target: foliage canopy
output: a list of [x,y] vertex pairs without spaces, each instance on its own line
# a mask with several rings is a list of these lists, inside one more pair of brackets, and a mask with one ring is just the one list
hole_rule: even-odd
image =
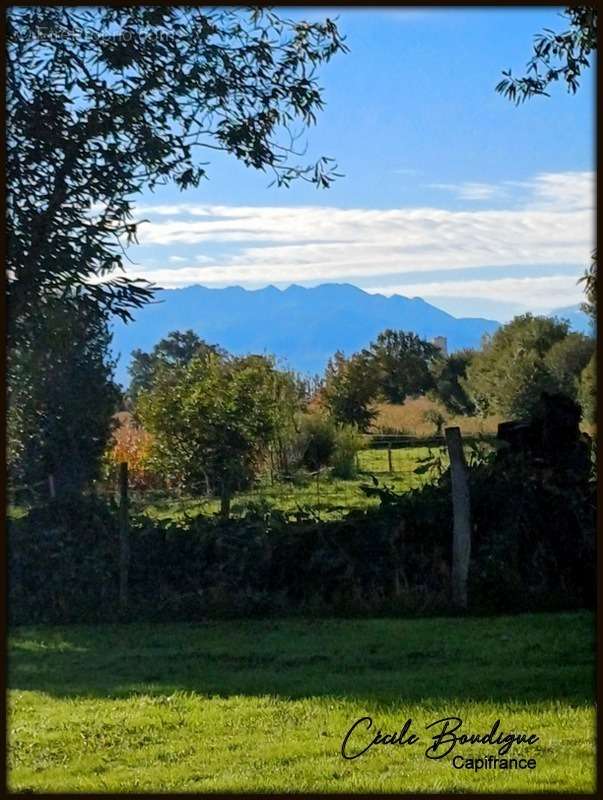
[[155,345],[149,353],[136,348],[132,353],[132,357],[128,370],[130,377],[130,383],[128,389],[128,397],[135,402],[141,391],[146,391],[152,388],[154,375],[160,366],[167,368],[185,366],[196,356],[200,356],[205,359],[212,353],[221,358],[225,358],[227,354],[223,349],[216,345],[208,344],[196,334],[192,329],[184,331],[172,331]]
[[132,200],[143,189],[173,181],[182,189],[196,185],[208,174],[204,153],[221,151],[232,155],[248,167],[271,172],[277,184],[286,186],[297,177],[327,187],[337,173],[330,159],[322,158],[310,165],[298,165],[300,131],[313,123],[324,104],[317,78],[317,68],[346,47],[334,22],[298,22],[281,18],[271,10],[158,6],[110,7],[56,7],[11,7],[8,18],[7,99],[7,173],[10,238],[8,302],[11,336],[19,337],[30,320],[44,313],[46,303],[57,298],[130,318],[130,311],[151,299],[152,287],[143,281],[112,274],[124,268],[125,246],[136,239],[138,221],[134,220]]
[[9,408],[8,417],[9,470],[13,481],[31,485],[47,480],[49,475],[54,475],[57,493],[67,490],[78,490],[98,476],[103,453],[112,428],[112,417],[118,406],[119,393],[113,381],[113,363],[106,357],[110,336],[106,320],[100,319],[85,303],[80,307],[56,303],[47,306],[45,316],[37,320],[30,334],[27,346],[17,345],[10,349],[8,361]]
[[151,389],[141,394],[137,409],[145,428],[152,434],[154,458],[160,471],[172,485],[204,494],[216,489],[221,498],[223,515],[228,516],[232,494],[247,484],[255,475],[260,461],[273,438],[279,418],[279,382],[284,379],[269,360],[261,356],[222,359],[214,353],[196,355],[186,366],[167,368],[160,364]]
[[414,333],[397,330],[387,329],[379,334],[377,338],[363,353],[375,375],[380,393],[388,402],[402,404],[407,397],[424,393],[434,386],[430,367],[440,356],[440,351],[436,346],[423,340]]
[[460,382],[468,392],[478,411],[483,414],[496,413],[511,416],[521,416],[531,414],[537,406],[542,392],[563,393],[575,400],[577,393],[578,379],[593,352],[594,344],[593,340],[580,334],[569,333],[569,324],[563,320],[526,314],[517,317],[497,330],[480,351],[476,351],[467,367],[466,378]]
[[568,92],[577,93],[582,72],[590,66],[591,53],[597,49],[597,10],[592,6],[574,6],[565,9],[564,15],[569,21],[569,29],[560,33],[547,29],[535,36],[533,55],[527,65],[526,75],[519,78],[513,77],[511,70],[503,71],[503,78],[496,87],[496,91],[509,99],[517,105],[535,96],[549,96],[548,89],[552,83],[561,82],[566,84]]

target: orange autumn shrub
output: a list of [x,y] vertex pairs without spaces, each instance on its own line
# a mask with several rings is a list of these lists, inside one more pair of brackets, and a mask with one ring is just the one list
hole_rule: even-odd
[[122,414],[117,415],[117,425],[113,433],[111,445],[107,454],[110,470],[114,471],[121,462],[128,462],[129,483],[133,488],[144,489],[156,487],[159,481],[157,474],[153,470],[151,460],[152,436],[134,421],[130,415]]

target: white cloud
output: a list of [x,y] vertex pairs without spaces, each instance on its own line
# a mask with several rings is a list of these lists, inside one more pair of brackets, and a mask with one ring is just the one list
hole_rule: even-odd
[[494,197],[507,195],[505,190],[498,185],[478,182],[464,182],[459,184],[439,183],[426,184],[425,188],[437,189],[454,193],[459,199],[468,200],[486,200]]
[[459,282],[428,282],[395,286],[368,288],[364,291],[389,295],[398,294],[433,299],[440,297],[455,298],[477,298],[490,300],[521,303],[532,308],[547,310],[552,307],[572,305],[583,301],[583,291],[577,283],[576,276],[543,276],[542,277],[510,278],[487,280],[470,280]]
[[596,190],[596,178],[594,172],[582,171],[581,172],[545,173],[538,175],[528,186],[533,196],[532,207],[539,208],[562,210],[589,210],[595,208]]
[[437,183],[426,184],[424,188],[430,188],[452,193],[459,199],[467,200],[512,199],[512,192],[516,195],[515,199],[529,208],[567,210],[589,209],[594,207],[596,191],[595,174],[590,171],[555,172],[541,173],[528,181],[505,181],[501,184],[496,184],[479,182]]
[[[587,265],[594,242],[594,175],[588,172],[542,173],[525,182],[506,182],[499,187],[488,184],[463,184],[464,191],[486,199],[487,193],[506,192],[510,198],[507,208],[480,208],[462,211],[428,207],[379,209],[308,206],[286,207],[185,204],[141,207],[136,211],[152,220],[139,227],[139,238],[145,252],[152,249],[153,263],[161,264],[163,251],[178,249],[178,256],[165,254],[166,268],[128,268],[128,273],[145,276],[167,287],[192,284],[261,286],[270,283],[349,281],[371,285],[371,277],[476,267],[536,266],[559,265]],[[495,297],[500,290],[500,300],[520,299],[525,291],[552,307],[559,298],[568,303],[581,295],[568,278],[507,279],[445,283],[445,293],[452,297],[451,287],[455,286],[463,297],[480,290],[483,297]],[[416,293],[427,293],[426,283]],[[186,255],[193,248],[202,251]]]

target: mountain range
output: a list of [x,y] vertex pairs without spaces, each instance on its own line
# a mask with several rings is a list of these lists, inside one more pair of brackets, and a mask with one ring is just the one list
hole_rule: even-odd
[[196,285],[183,288],[159,290],[156,294],[155,301],[134,313],[135,321],[128,324],[117,321],[113,327],[113,354],[119,356],[116,378],[124,387],[128,382],[127,366],[133,349],[149,350],[170,331],[192,329],[208,342],[218,344],[234,354],[273,353],[284,365],[309,375],[322,372],[329,358],[338,349],[349,355],[368,345],[383,329],[390,328],[412,331],[428,341],[439,335],[447,338],[448,351],[479,346],[482,334],[494,332],[500,323],[484,318],[457,318],[419,298],[371,294],[349,284],[324,284],[310,288],[294,285],[282,290],[272,286],[257,290],[248,290],[237,286],[217,289]]
[[[274,354],[282,364],[308,375],[322,372],[330,356],[339,350],[349,355],[368,345],[383,329],[390,328],[412,331],[428,341],[440,335],[446,337],[449,352],[468,347],[479,347],[482,334],[494,332],[500,325],[498,321],[482,318],[457,318],[418,297],[410,298],[399,295],[386,296],[366,292],[352,285],[331,283],[310,288],[294,285],[282,290],[272,286],[256,290],[248,290],[241,287],[209,288],[199,285],[157,291],[154,302],[135,312],[135,321],[127,324],[117,321],[113,327],[113,355],[119,358],[115,378],[125,387],[129,382],[127,368],[132,350],[139,348],[147,352],[170,331],[192,329],[208,342],[218,344],[234,354],[261,353]],[[549,315],[569,319],[573,330],[591,333],[589,318],[576,305],[552,310]]]
[[570,324],[571,331],[579,332],[591,336],[595,335],[591,318],[582,310],[580,305],[575,305],[560,308],[556,308],[548,312],[547,316],[554,316],[558,318],[567,320]]

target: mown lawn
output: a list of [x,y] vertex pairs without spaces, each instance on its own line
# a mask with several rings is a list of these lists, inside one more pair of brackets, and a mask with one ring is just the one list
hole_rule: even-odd
[[[593,792],[595,787],[594,724],[594,617],[586,613],[507,617],[405,620],[243,621],[199,624],[47,627],[14,630],[9,641],[9,786],[14,791],[78,792],[101,791],[365,792]],[[466,732],[487,733],[497,718],[504,732],[535,733],[540,739],[534,746],[518,746],[509,754],[536,758],[535,770],[483,770],[479,772],[453,768],[450,757],[429,761],[423,756],[432,734],[425,725],[452,714],[462,717]],[[341,740],[354,721],[367,714],[384,731],[394,732],[410,717],[421,741],[414,746],[377,746],[358,759],[347,761],[340,756]],[[495,748],[486,745],[458,746],[455,752],[465,757],[495,754]]]

